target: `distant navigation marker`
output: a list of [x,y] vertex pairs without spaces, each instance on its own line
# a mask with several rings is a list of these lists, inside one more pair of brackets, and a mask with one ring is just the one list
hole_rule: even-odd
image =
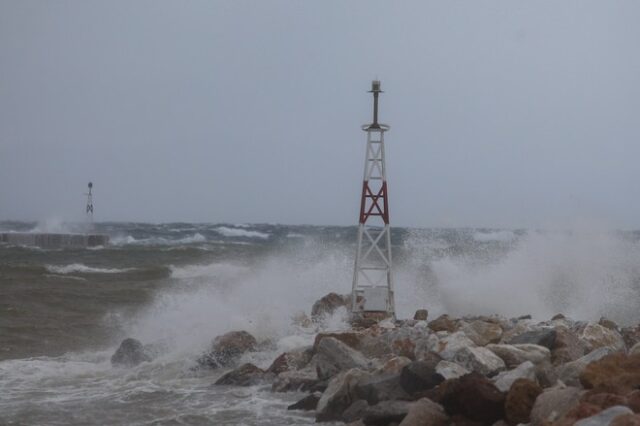
[[391,245],[384,145],[384,134],[390,127],[384,124],[378,123],[378,96],[382,93],[380,81],[374,80],[370,91],[373,95],[373,122],[361,127],[367,134],[367,143],[357,242],[357,248],[353,279],[352,296],[352,314],[359,315],[377,314],[383,316],[395,317],[395,308],[392,269]]
[[88,193],[84,194],[87,196],[86,212],[87,218],[87,222],[88,230],[92,230],[93,228],[93,210],[92,195],[92,191],[93,183],[89,181],[88,186]]

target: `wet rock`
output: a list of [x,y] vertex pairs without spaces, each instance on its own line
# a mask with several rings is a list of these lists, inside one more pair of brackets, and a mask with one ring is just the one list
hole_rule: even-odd
[[448,423],[448,417],[443,407],[427,398],[423,398],[410,405],[409,410],[406,416],[402,421],[399,426],[446,426]]
[[593,416],[577,421],[573,426],[599,426],[608,425],[617,417],[622,415],[633,414],[633,413],[628,407],[622,406],[614,406],[603,411]]
[[364,339],[364,335],[362,333],[351,331],[344,331],[346,332],[328,333],[318,333],[315,338],[313,346],[313,352],[317,351],[318,346],[323,339],[329,337],[334,338],[340,341],[353,349],[360,350],[362,345],[362,340]]
[[321,396],[322,395],[318,392],[307,395],[303,398],[297,402],[288,406],[286,410],[301,410],[308,411],[315,410],[317,406]]
[[138,339],[128,338],[122,341],[120,345],[111,358],[111,363],[113,366],[132,367],[146,361],[147,362],[151,361],[151,357],[146,352],[142,344]]
[[572,332],[566,328],[560,326],[556,331],[555,343],[551,351],[551,362],[556,365],[574,361],[585,355],[588,346]]
[[407,400],[411,398],[401,385],[399,373],[382,375],[373,375],[358,382],[355,388],[355,393],[358,398],[366,400],[369,404],[374,405],[383,400]]
[[580,402],[575,406],[570,409],[562,418],[552,424],[555,426],[573,426],[577,421],[593,416],[601,411],[600,407],[595,405],[583,402]]
[[640,343],[637,343],[629,349],[629,354],[636,354],[640,353]]
[[626,406],[627,405],[636,413],[640,413],[640,390],[636,390],[626,395],[627,402]]
[[587,392],[581,397],[581,402],[584,402],[595,405],[603,409],[618,405],[628,405],[628,399],[623,396],[611,393],[603,392],[597,392],[592,390],[592,391]]
[[212,344],[211,350],[198,359],[198,363],[202,366],[206,366],[212,368],[217,368],[230,365],[247,352],[255,350],[257,343],[256,339],[249,333],[245,331],[232,331],[215,338]]
[[600,325],[604,327],[612,330],[619,331],[619,326],[613,321],[605,317],[601,317],[598,323]]
[[471,373],[458,379],[454,379],[444,382],[441,386],[440,402],[444,407],[448,414],[452,415],[460,414],[474,421],[481,422],[485,424],[491,424],[504,417],[504,408],[505,394],[499,391],[489,379],[478,373]]
[[283,353],[276,358],[266,372],[277,374],[287,371],[303,369],[311,360],[313,353],[312,348],[304,348],[301,349]]
[[484,375],[493,375],[505,369],[506,367],[502,359],[495,354],[490,350],[484,347],[464,347],[455,354],[453,361],[459,364],[469,370],[477,372]]
[[609,424],[609,426],[640,426],[640,415],[636,414],[635,415],[631,414],[626,414],[624,415],[620,415],[614,418]]
[[542,392],[542,388],[534,381],[525,378],[521,378],[514,381],[507,394],[505,402],[505,414],[508,425],[516,425],[520,423],[524,424],[529,423],[531,411],[537,398]]
[[252,386],[261,383],[265,380],[265,371],[250,363],[246,363],[224,375],[215,382],[215,385]]
[[530,415],[531,425],[536,426],[542,425],[548,422],[552,422],[558,419],[568,412],[572,407],[578,403],[582,392],[578,387],[555,387],[547,389],[541,394],[536,399]]
[[606,356],[587,365],[580,374],[579,378],[582,385],[587,389],[602,389],[613,390],[619,394],[624,394],[636,389],[640,389],[640,355],[638,354],[629,356],[622,353],[615,353]]
[[415,361],[403,368],[399,378],[400,385],[407,393],[412,394],[431,389],[443,382],[444,378],[436,372],[436,366],[437,364],[432,361]]
[[332,315],[338,308],[345,308],[349,310],[348,302],[350,298],[346,296],[339,295],[335,293],[329,293],[314,303],[311,312],[311,318],[315,321],[319,320],[328,315]]
[[285,371],[285,372],[279,374],[275,379],[272,386],[272,391],[277,392],[300,391],[308,391],[315,387],[319,382],[315,366],[315,362],[312,361],[308,366],[300,370]]
[[450,361],[452,361],[458,351],[463,348],[477,346],[462,332],[455,332],[455,333],[445,336],[437,341],[431,350],[437,354],[443,359]]
[[390,359],[380,368],[375,372],[381,374],[387,374],[400,373],[404,367],[412,362],[412,360],[406,357],[401,356],[397,356]]
[[461,330],[466,334],[469,339],[479,346],[484,346],[490,343],[498,343],[502,337],[503,331],[499,324],[480,320],[476,320],[463,326]]
[[624,341],[627,348],[631,348],[635,345],[640,342],[640,324],[634,326],[628,327],[623,327],[620,331]]
[[615,351],[620,351],[625,349],[625,344],[621,335],[617,331],[601,326],[603,325],[589,323],[584,328],[578,337],[587,344],[587,350],[591,351],[598,348],[604,347],[608,347]]
[[327,379],[332,377],[344,370],[355,368],[359,368],[365,370],[372,367],[372,363],[359,352],[355,350],[338,340],[332,337],[326,337],[319,342],[316,352],[316,369],[319,379]]
[[362,418],[365,425],[384,426],[388,425],[393,422],[400,423],[405,418],[409,411],[410,403],[406,401],[383,401],[373,406],[370,406],[366,409]]
[[536,378],[535,369],[535,365],[529,361],[526,361],[512,370],[501,372],[495,377],[494,382],[498,389],[503,392],[507,392],[515,381],[521,379],[527,379],[533,382]]
[[558,374],[556,370],[550,362],[546,361],[535,365],[535,379],[543,388],[547,388],[556,385],[558,378]]
[[550,360],[550,351],[545,347],[533,344],[516,344],[512,345],[506,344],[489,344],[486,348],[490,350],[503,360],[508,368],[514,368],[526,361],[529,361],[536,364]]
[[449,379],[458,378],[471,372],[463,367],[455,363],[443,360],[436,365],[436,372],[442,376],[445,380]]
[[343,412],[342,417],[342,421],[348,423],[356,421],[360,419],[364,416],[365,410],[369,407],[369,403],[365,400],[360,399],[355,401]]
[[453,333],[458,330],[459,326],[459,322],[450,318],[447,314],[445,314],[428,323],[428,327],[436,332],[441,331],[446,331],[450,333]]
[[511,344],[532,344],[541,346],[545,347],[550,350],[554,347],[557,333],[555,329],[541,329],[539,330],[534,330],[523,333],[513,337],[506,343]]
[[611,353],[611,348],[604,347],[595,350],[574,361],[561,365],[557,369],[559,380],[568,385],[575,386],[580,385],[579,377],[581,373],[588,364],[597,360]]
[[331,379],[327,388],[322,395],[318,403],[316,410],[316,421],[320,422],[341,420],[343,412],[356,400],[354,391],[357,383],[363,378],[368,376],[368,373],[358,369],[352,369],[341,373]]
[[414,320],[422,321],[426,321],[428,317],[428,311],[425,309],[420,309],[416,311],[414,315]]

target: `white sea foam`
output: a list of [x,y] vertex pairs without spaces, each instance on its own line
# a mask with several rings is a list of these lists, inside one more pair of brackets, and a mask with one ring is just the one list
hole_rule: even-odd
[[57,274],[87,273],[122,273],[130,271],[135,270],[135,268],[100,268],[87,266],[83,264],[75,263],[76,264],[62,265],[44,265],[47,271]]
[[177,239],[171,239],[160,237],[154,237],[137,239],[130,235],[122,236],[123,235],[118,235],[111,238],[111,244],[118,246],[131,245],[151,246],[152,245],[175,245],[199,243],[207,241],[206,237],[199,233],[194,233],[196,234]]
[[[415,257],[396,273],[396,299],[400,312],[409,315],[414,308],[427,307],[434,316],[444,312],[456,315],[497,313],[508,316],[517,316],[529,313],[537,319],[547,319],[558,311],[580,320],[596,320],[603,315],[622,323],[632,323],[640,321],[637,305],[640,291],[636,278],[640,276],[640,248],[637,243],[626,240],[615,233],[603,231],[574,231],[570,232],[529,232],[518,240],[514,247],[500,258],[486,260],[481,252],[435,258],[416,252]],[[420,241],[414,241],[415,246],[421,246]]]
[[253,231],[244,229],[239,229],[222,226],[215,228],[215,231],[224,236],[233,238],[234,237],[255,238],[264,239],[269,239],[269,234],[257,231]]
[[482,242],[509,242],[513,241],[516,237],[515,233],[511,231],[507,230],[498,230],[500,231],[480,232],[476,232],[473,237],[475,241]]
[[[351,259],[342,253],[317,251],[309,247],[309,250],[288,255],[271,257],[249,267],[242,267],[227,263],[172,267],[172,277],[183,282],[187,286],[174,286],[170,290],[158,294],[154,302],[129,321],[129,334],[147,342],[161,340],[171,341],[175,351],[198,355],[214,337],[231,330],[247,330],[259,339],[279,339],[286,336],[307,333],[291,323],[292,318],[302,310],[308,312],[313,302],[330,291],[345,293],[350,290]],[[345,328],[344,315],[329,319],[332,328]]]

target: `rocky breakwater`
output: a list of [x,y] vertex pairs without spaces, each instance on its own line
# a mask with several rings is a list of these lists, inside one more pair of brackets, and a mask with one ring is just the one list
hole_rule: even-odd
[[[288,409],[313,411],[317,422],[343,422],[352,426],[373,425],[553,425],[640,425],[640,326],[622,328],[604,318],[597,323],[577,321],[558,315],[547,321],[535,322],[528,316],[510,319],[498,316],[482,316],[455,318],[444,315],[429,322],[427,312],[421,309],[412,320],[395,321],[387,320],[338,332],[319,332],[312,346],[298,348],[278,355],[270,366],[264,369],[239,361],[243,353],[257,349],[255,339],[246,332],[233,332],[215,339],[210,352],[199,359],[202,367],[232,369],[216,381],[217,385],[245,386],[259,384],[270,387],[273,392],[303,391],[309,394]],[[323,299],[332,305],[325,312],[343,305],[339,298],[332,295]],[[143,351],[144,347],[129,344],[133,350]],[[148,360],[143,356],[134,356],[135,361]],[[325,310],[316,308],[315,313]]]

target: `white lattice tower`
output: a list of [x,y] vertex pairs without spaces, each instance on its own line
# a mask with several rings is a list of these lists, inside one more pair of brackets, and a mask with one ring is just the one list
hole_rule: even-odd
[[92,189],[93,185],[92,182],[88,182],[88,193],[84,194],[87,196],[86,212],[87,218],[87,222],[89,229],[93,229],[93,214],[94,208],[93,210],[92,195]]
[[385,158],[384,136],[389,126],[378,123],[378,96],[381,91],[380,81],[372,81],[372,92],[374,97],[373,123],[361,127],[367,132],[367,143],[357,241],[357,248],[353,279],[352,296],[352,310],[353,314],[382,313],[395,318],[395,308],[392,269],[391,238],[390,230]]

